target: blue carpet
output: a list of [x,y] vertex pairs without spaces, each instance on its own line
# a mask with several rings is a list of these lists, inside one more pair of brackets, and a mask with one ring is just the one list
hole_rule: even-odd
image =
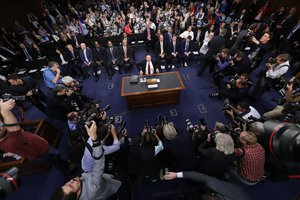
[[[218,121],[227,123],[228,121],[220,109],[223,102],[219,100],[209,98],[208,94],[214,91],[211,77],[206,70],[202,77],[197,77],[198,63],[192,62],[191,67],[181,68],[178,70],[182,77],[187,90],[182,92],[180,102],[176,105],[168,105],[159,107],[151,108],[128,110],[125,99],[120,97],[121,78],[130,74],[121,75],[117,74],[110,81],[103,70],[99,81],[95,83],[94,78],[90,78],[84,82],[84,94],[96,100],[101,99],[101,107],[111,103],[112,108],[107,114],[111,116],[119,116],[127,122],[127,129],[130,136],[133,137],[140,133],[144,125],[145,120],[150,120],[153,124],[155,121],[155,117],[159,114],[166,116],[168,120],[174,122],[178,128],[185,129],[185,119],[189,117],[195,124],[200,117],[204,117],[208,126],[213,128],[215,121]],[[45,200],[49,199],[54,189],[59,186],[64,182],[64,174],[53,166],[49,172],[28,176],[21,177],[22,181],[22,186],[8,197],[7,200]],[[276,200],[291,200],[296,194],[300,192],[300,180],[289,180],[277,182],[267,180],[252,187],[244,186],[249,193],[252,199],[259,200],[269,199]],[[272,108],[276,105],[269,99],[281,97],[277,92],[272,91],[265,94],[260,101],[253,104],[262,114],[267,110]],[[50,121],[64,133],[60,149],[61,153],[66,157],[66,124],[61,123],[54,121]],[[26,119],[47,118],[41,113],[35,108],[31,107],[26,114]],[[145,52],[143,47],[136,47],[136,64],[144,59]],[[263,64],[259,69],[254,72],[254,74],[265,67]],[[138,70],[134,69],[132,74],[138,74]]]

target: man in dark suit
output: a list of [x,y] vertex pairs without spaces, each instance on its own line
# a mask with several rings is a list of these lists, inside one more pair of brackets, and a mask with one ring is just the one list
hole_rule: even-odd
[[224,36],[226,35],[227,31],[226,29],[222,29],[219,35],[213,37],[209,44],[209,48],[207,52],[204,57],[204,61],[198,72],[197,76],[201,76],[206,68],[208,66],[209,66],[209,70],[211,74],[213,71],[215,58],[214,57],[219,51],[225,47],[225,40]]
[[87,72],[87,74],[89,70],[87,70],[93,68],[93,74],[95,78],[96,82],[97,81],[99,80],[99,76],[97,72],[97,67],[95,65],[93,58],[93,54],[92,50],[88,47],[87,48],[85,43],[81,43],[80,46],[81,50],[80,51],[80,56],[82,63],[81,68]]
[[159,73],[159,67],[154,59],[153,61],[150,54],[146,54],[145,61],[144,61],[139,64],[138,65],[140,73],[140,75],[148,75],[152,74]]
[[144,38],[146,46],[146,50],[149,54],[150,51],[150,48],[153,48],[154,44],[155,37],[155,33],[153,29],[151,29],[149,24],[146,25],[146,30],[144,32]]
[[[290,30],[288,35],[285,38],[284,42],[281,43],[280,50],[281,52],[285,52],[294,51],[299,47],[300,39],[300,19],[299,17],[298,23]],[[289,53],[293,54],[292,52]]]
[[169,71],[171,67],[171,55],[169,51],[168,45],[164,42],[164,36],[162,35],[159,36],[159,42],[158,40],[155,44],[155,52],[156,58],[161,66],[165,65],[166,69],[166,71]]
[[76,49],[70,44],[69,44],[65,47],[67,48],[66,53],[66,57],[68,62],[70,66],[70,71],[73,77],[79,78],[81,74],[84,77],[88,77],[88,75],[83,72],[86,72],[82,70],[81,67],[79,51]]
[[127,40],[122,40],[122,45],[119,49],[118,54],[119,52],[119,59],[118,64],[119,62],[120,71],[123,70],[125,71],[125,73],[131,72],[133,61],[132,52],[133,52],[131,47],[127,44]]
[[181,45],[179,40],[178,40],[176,35],[173,35],[172,40],[171,44],[170,42],[168,46],[169,48],[170,53],[171,51],[172,69],[176,67],[178,68],[179,67],[178,65],[181,61]]
[[83,37],[82,39],[81,35],[75,35],[77,34],[73,31],[70,31],[71,39],[70,38],[71,43],[74,47],[79,48],[81,43],[83,42]]
[[21,49],[22,60],[25,61],[33,61],[34,56],[33,55],[32,51],[30,49],[26,48],[26,46],[22,43],[19,44],[19,45]]
[[185,67],[190,66],[190,63],[189,63],[192,56],[192,46],[193,44],[191,40],[191,36],[187,36],[187,38],[182,41],[181,48],[182,46],[181,50],[181,54],[183,61],[183,66]]
[[235,54],[238,50],[245,50],[243,49],[242,49],[244,45],[243,45],[246,41],[247,43],[247,37],[248,37],[248,40],[251,38],[247,36],[247,35],[253,35],[258,27],[258,24],[256,23],[252,23],[254,24],[251,24],[249,28],[247,29],[249,30],[243,30],[239,32],[241,33],[239,33],[235,42],[232,47],[231,46],[230,53],[231,55]]
[[164,35],[164,40],[166,44],[168,44],[172,42],[173,30],[171,27],[168,27],[168,29],[166,33]]
[[107,63],[106,68],[110,81],[111,80],[113,75],[115,74],[114,70],[118,70],[121,75],[122,73],[118,66],[117,67],[118,55],[118,48],[112,45],[114,44],[110,41],[108,41],[108,46],[105,51],[106,53],[106,59]]

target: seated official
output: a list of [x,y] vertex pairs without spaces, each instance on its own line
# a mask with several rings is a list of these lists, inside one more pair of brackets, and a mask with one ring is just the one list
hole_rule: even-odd
[[169,50],[168,45],[169,44],[164,41],[164,37],[161,33],[159,36],[159,40],[155,42],[155,54],[156,58],[159,63],[160,66],[165,65],[166,69],[166,71],[169,71],[171,67],[171,52]]
[[241,141],[242,147],[236,149],[235,151],[237,156],[241,156],[241,160],[240,158],[237,163],[237,167],[236,171],[231,171],[232,176],[233,175],[243,182],[244,181],[250,182],[251,183],[255,183],[261,180],[264,175],[265,153],[265,151],[263,147],[257,142],[257,138],[255,134],[251,132],[248,132],[244,131],[240,133],[239,138],[240,143]]
[[1,98],[0,103],[0,111],[2,118],[2,125],[0,128],[0,150],[5,152],[9,152],[24,157],[29,161],[36,160],[45,155],[46,155],[49,149],[49,145],[47,141],[39,136],[35,134],[24,131],[21,129],[15,116],[11,111],[15,105],[15,101],[11,99],[5,102]]
[[67,56],[70,71],[70,75],[74,77],[79,78],[81,74],[84,78],[85,75],[81,68],[80,58],[79,51],[76,49],[70,44],[69,43],[66,47],[66,58]]
[[276,62],[270,61],[266,64],[267,68],[267,69],[263,77],[259,79],[255,85],[255,87],[252,94],[253,100],[257,100],[266,92],[268,88],[273,87],[280,83],[281,78],[288,70],[290,66],[289,59],[289,55],[287,54],[280,54],[275,58]]
[[45,107],[42,102],[46,103],[46,96],[37,88],[35,88],[35,84],[30,77],[23,78],[21,79],[18,75],[14,74],[11,75],[6,78],[11,85],[7,88],[5,89],[7,93],[17,96],[26,96],[26,100],[30,102],[41,111],[41,112],[46,113],[46,111]]
[[85,127],[90,138],[92,142],[91,150],[90,154],[91,154],[94,160],[94,166],[91,172],[83,173],[81,177],[76,177],[62,186],[56,190],[52,196],[51,200],[71,199],[88,200],[101,200],[108,199],[112,195],[117,192],[122,183],[116,180],[115,180],[109,175],[103,173],[105,161],[104,152],[103,148],[100,141],[97,136],[97,127],[94,121],[89,129],[86,125]]
[[52,90],[50,94],[47,99],[46,106],[46,110],[47,116],[53,119],[55,119],[66,120],[67,118],[67,112],[68,114],[71,107],[72,96],[71,98],[71,96],[73,92],[72,90],[68,90],[67,87],[62,84],[57,84]]
[[[105,49],[106,55],[106,66],[109,78],[111,81],[113,74],[114,76],[115,71],[114,70],[118,71],[119,69],[118,65],[117,67],[118,55],[119,57],[118,49],[115,45],[114,47],[112,41],[108,41],[106,51]],[[121,73],[123,72],[119,71],[120,74],[123,74]]]
[[198,171],[202,173],[222,179],[225,173],[233,163],[235,159],[234,148],[234,143],[232,138],[230,135],[222,133],[217,133],[213,139],[211,135],[209,135],[207,139],[209,143],[212,139],[215,141],[216,146],[207,148],[203,147],[198,148],[199,162],[199,164]]
[[89,72],[91,68],[93,70],[93,74],[96,81],[96,83],[99,79],[99,76],[97,66],[96,64],[95,66],[93,54],[92,50],[88,47],[87,47],[85,43],[81,43],[80,45],[80,49],[81,48],[79,52],[81,61],[82,62],[81,67],[81,69],[84,74],[84,78],[88,78],[89,76]]
[[123,70],[127,73],[131,71],[133,63],[133,52],[132,48],[128,45],[127,40],[122,40],[122,46],[120,46],[118,51],[119,55],[118,57],[119,61],[118,60],[120,71]]
[[225,110],[225,112],[230,118],[235,125],[242,127],[241,125],[253,119],[250,118],[259,119],[261,118],[261,116],[257,110],[253,107],[248,104],[250,103],[244,102],[239,102],[236,107],[230,105],[230,108]]
[[186,171],[182,172],[168,172],[164,175],[164,179],[167,180],[171,180],[177,178],[184,178],[193,180],[193,181],[201,183],[202,186],[203,184],[203,193],[204,193],[201,197],[201,199],[226,200],[250,200],[250,198],[246,191],[239,186],[235,184],[229,183],[218,179],[214,177],[209,176],[205,174],[200,173],[191,171]]
[[45,84],[48,89],[50,89],[54,88],[55,84],[60,83],[61,83],[61,71],[60,71],[58,63],[54,61],[52,61],[48,63],[48,67],[43,71],[43,79]]
[[181,59],[181,44],[179,40],[177,39],[177,35],[173,35],[172,38],[172,39],[171,43],[168,44],[169,48],[169,50],[171,53],[172,65],[172,69],[176,68],[175,67],[179,68],[179,63],[182,62]]
[[138,64],[140,75],[151,75],[157,73],[159,73],[159,65],[158,67],[156,61],[153,61],[150,54],[146,54],[145,61],[144,61],[139,64]]
[[186,39],[182,40],[181,45],[181,54],[183,61],[183,66],[185,67],[190,66],[190,60],[192,56],[192,49],[193,43],[191,39],[191,36],[188,36]]

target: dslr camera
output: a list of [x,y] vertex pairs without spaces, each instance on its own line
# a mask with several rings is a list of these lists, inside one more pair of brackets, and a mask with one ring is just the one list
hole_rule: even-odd
[[26,96],[25,98],[25,95],[19,96],[13,96],[13,95],[8,93],[4,93],[2,96],[3,103],[4,102],[5,102],[11,99],[19,101],[25,100]]

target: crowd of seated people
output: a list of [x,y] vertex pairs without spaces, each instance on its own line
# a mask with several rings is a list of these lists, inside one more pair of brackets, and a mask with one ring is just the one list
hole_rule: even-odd
[[[164,179],[187,178],[203,183],[211,190],[202,192],[216,193],[224,199],[249,199],[248,194],[236,185],[226,182],[229,174],[247,184],[255,184],[263,179],[265,174],[265,149],[258,141],[257,135],[247,126],[250,121],[276,119],[297,122],[296,113],[299,100],[299,44],[300,20],[296,13],[296,8],[287,8],[283,6],[276,12],[270,13],[268,3],[261,5],[254,0],[249,9],[241,9],[241,0],[225,1],[147,1],[78,1],[71,3],[64,1],[47,1],[42,16],[28,15],[29,25],[23,25],[15,20],[15,29],[11,31],[1,26],[0,51],[1,77],[0,93],[23,96],[26,100],[16,101],[17,106],[25,110],[28,101],[51,119],[60,120],[69,124],[68,147],[70,161],[75,165],[77,175],[83,172],[82,176],[72,180],[56,191],[52,199],[83,199],[88,198],[105,199],[112,195],[111,199],[133,196],[141,189]],[[223,110],[234,128],[229,129],[217,126],[212,131],[202,123],[192,128],[188,126],[188,131],[177,129],[175,125],[165,119],[157,121],[155,126],[148,122],[136,140],[132,141],[124,127],[114,127],[114,119],[106,116],[110,106],[102,109],[95,100],[83,95],[81,82],[92,76],[97,83],[103,73],[111,80],[115,74],[132,73],[146,75],[175,70],[182,67],[191,67],[196,65],[199,79],[205,75],[210,78],[217,91],[208,96],[225,98]],[[27,157],[30,161],[48,153],[48,147],[41,137],[32,138],[40,141],[40,145],[44,144],[44,150],[32,159],[22,146],[15,151],[11,148],[7,148],[6,142],[15,135],[25,135],[17,125],[6,129],[1,126],[0,141],[0,150],[5,152]],[[285,101],[264,115],[249,104],[260,100],[261,96],[272,88],[281,92]],[[0,102],[1,112],[4,124],[17,124],[15,119],[7,121],[7,117],[12,118],[10,111],[16,102],[11,100]],[[135,51],[137,45],[144,46],[147,53],[142,62],[136,62]],[[42,92],[35,80],[41,80],[46,87],[46,91]],[[253,76],[259,68],[258,80]],[[222,187],[235,190],[227,193]],[[287,76],[290,71],[293,75],[292,80]],[[204,72],[208,66],[210,74]],[[94,177],[101,177],[96,182]]]

